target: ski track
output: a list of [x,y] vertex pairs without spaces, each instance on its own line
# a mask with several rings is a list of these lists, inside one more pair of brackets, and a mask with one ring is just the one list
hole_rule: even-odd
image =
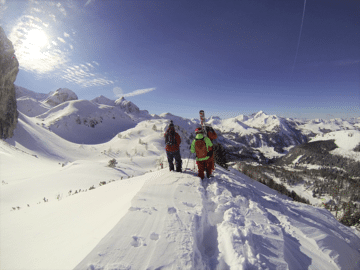
[[337,222],[328,211],[294,202],[241,174],[235,170],[227,171],[218,167],[215,176],[202,185],[199,178],[186,173],[180,174],[163,170],[152,174],[132,200],[129,211],[98,245],[74,269],[104,270],[157,269],[251,269],[358,269],[357,261],[360,256],[360,247],[359,238],[351,233],[349,229]]

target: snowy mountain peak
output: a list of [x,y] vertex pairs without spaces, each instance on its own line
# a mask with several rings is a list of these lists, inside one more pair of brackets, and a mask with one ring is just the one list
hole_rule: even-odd
[[258,117],[269,116],[261,110],[253,116],[255,117],[253,118],[260,118]]
[[102,104],[106,105],[113,106],[115,105],[115,101],[108,98],[102,95],[98,96],[100,97],[97,97],[92,100],[91,101],[98,104]]
[[115,105],[116,105],[125,110],[125,112],[130,113],[136,113],[140,112],[140,110],[135,104],[130,101],[127,101],[123,96],[115,101]]
[[71,90],[66,88],[60,88],[57,90],[47,98],[44,102],[49,105],[54,107],[64,102],[72,100],[78,100],[78,96]]
[[239,121],[243,122],[248,120],[250,118],[248,116],[244,115],[240,115],[234,118],[237,119]]

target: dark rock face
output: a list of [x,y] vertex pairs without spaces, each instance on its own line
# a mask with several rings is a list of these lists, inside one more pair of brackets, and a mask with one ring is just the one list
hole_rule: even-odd
[[15,52],[11,42],[6,36],[4,31],[0,26],[0,138],[3,139],[9,138],[13,136],[13,132],[16,127],[18,115],[16,102],[14,82],[18,73],[19,69],[19,64],[15,56]]

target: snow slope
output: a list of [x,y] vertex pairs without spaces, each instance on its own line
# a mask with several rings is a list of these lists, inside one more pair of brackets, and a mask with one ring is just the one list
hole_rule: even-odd
[[85,100],[79,100],[76,94],[68,88],[61,88],[52,93],[47,94],[40,94],[18,86],[16,88],[18,108],[19,111],[29,117],[36,117],[38,125],[55,133],[61,137],[73,143],[86,144],[97,144],[106,142],[110,140],[118,133],[136,126],[139,122],[154,118],[145,110],[141,110],[133,103],[122,98],[115,101],[110,100],[103,96],[97,97],[91,101]]
[[78,98],[76,94],[71,90],[67,88],[60,88],[55,91],[55,92],[50,94],[43,102],[44,103],[49,105],[52,107],[56,106],[67,101],[74,100],[78,100]]
[[354,151],[354,148],[360,144],[360,131],[356,130],[341,130],[327,133],[325,134],[315,136],[317,137],[312,138],[310,142],[318,141],[333,140],[338,147],[329,153],[341,156],[353,159],[360,162],[360,152]]
[[147,180],[142,188],[132,200],[131,206],[126,214],[116,225],[75,269],[282,269],[353,269],[357,269],[360,247],[359,239],[346,228],[338,223],[328,211],[311,207],[284,199],[275,192],[234,171],[229,172],[219,169],[206,191],[198,179],[187,174],[156,172]]
[[[1,269],[201,269],[359,269],[360,239],[348,228],[338,222],[327,210],[294,202],[233,169],[229,171],[217,167],[211,182],[202,184],[190,169],[181,174],[168,171],[165,157],[163,133],[169,120],[164,118],[142,121],[133,128],[123,131],[106,143],[90,145],[81,145],[67,141],[37,124],[39,119],[20,114],[19,124],[12,139],[0,142],[0,174],[2,182],[0,190],[0,255]],[[187,164],[188,143],[184,140],[182,146],[183,164]],[[108,161],[114,157],[118,163],[115,168],[107,167]],[[179,132],[184,138],[188,131],[182,127]],[[188,168],[194,166],[194,161],[190,160]],[[161,162],[166,166],[160,170]],[[81,101],[67,101],[75,104]]]
[[[43,102],[49,95],[37,94],[25,89],[17,91],[20,107],[19,122],[13,138],[0,142],[0,251],[0,269],[208,269],[359,269],[360,240],[350,229],[337,222],[327,210],[294,202],[257,182],[234,170],[228,171],[217,168],[211,181],[204,184],[189,169],[183,174],[168,172],[163,134],[171,118],[174,122],[182,139],[181,150],[183,169],[196,167],[192,158],[188,164],[190,135],[198,124],[198,120],[189,120],[169,114],[152,116],[124,99],[113,101],[102,96],[90,101],[60,99],[60,104],[53,106]],[[260,112],[251,116],[242,116],[224,120],[214,117],[208,121],[226,132],[249,133],[259,130],[285,130],[289,127],[283,119]],[[354,155],[358,154],[352,150],[360,140],[359,130],[331,132],[315,138],[321,140],[334,139],[339,148],[333,151]],[[107,166],[110,159],[115,159],[118,163],[114,169]],[[338,121],[333,128],[337,128],[342,123]],[[93,143],[86,146],[80,143]],[[161,170],[161,163],[166,168]]]
[[36,117],[38,123],[49,129],[61,137],[71,142],[83,144],[96,144],[105,142],[111,139],[119,132],[126,130],[135,126],[136,124],[127,114],[115,107],[104,105],[99,105],[86,100],[76,100],[74,101],[68,101],[61,104]]

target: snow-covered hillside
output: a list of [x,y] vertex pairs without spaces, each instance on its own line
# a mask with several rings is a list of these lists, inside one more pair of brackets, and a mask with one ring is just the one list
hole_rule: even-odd
[[[117,110],[113,105],[73,99],[58,105],[37,117],[30,117],[20,112],[19,122],[13,138],[0,142],[0,174],[2,182],[0,193],[0,259],[1,269],[202,269],[358,269],[360,253],[360,239],[351,229],[339,223],[327,210],[294,202],[233,169],[229,171],[217,167],[211,181],[203,184],[193,171],[195,163],[191,157],[188,163],[190,141],[184,139],[181,145],[184,173],[168,172],[163,134],[170,119],[174,119],[181,137],[187,138],[197,124],[190,120],[166,114],[142,121],[134,122],[134,127],[122,131],[106,142],[90,145],[77,144],[64,139],[56,134],[56,122],[63,132],[62,136],[76,136],[75,132],[64,127],[73,121],[72,117],[78,113],[81,121],[88,115],[79,114],[85,112],[104,115],[105,111]],[[95,134],[84,129],[81,134],[86,140]],[[115,168],[108,167],[109,159],[114,159],[118,162]],[[111,134],[110,124],[101,126]]]
[[76,94],[72,91],[65,88],[61,88],[52,93],[47,94],[39,94],[21,87],[17,87],[17,96],[18,110],[25,115],[36,118],[36,123],[46,129],[50,130],[59,136],[71,142],[83,144],[97,144],[107,142],[118,133],[133,127],[141,121],[152,118],[146,110],[141,110],[133,103],[124,99],[124,98],[114,101],[101,96],[90,101],[86,100],[79,100]]
[[304,123],[300,126],[301,129],[308,132],[311,132],[317,135],[325,134],[332,131],[347,130],[353,130],[358,128],[357,124],[359,124],[359,122],[353,122],[353,124],[348,121],[338,118],[334,119],[326,120],[320,119],[316,119],[310,120]]
[[[158,119],[171,119],[180,127],[192,134],[196,126],[200,124],[198,119],[186,119],[167,113],[159,115],[151,115],[145,110],[141,110],[133,103],[123,98],[115,100],[100,96],[90,101],[84,100],[77,100],[77,95],[70,90],[65,88],[46,94],[39,94],[16,85],[17,102],[19,111],[28,116],[37,118],[39,125],[74,143],[95,144],[107,142],[118,133],[134,126],[143,120]],[[347,121],[340,119],[326,121],[321,119],[313,120],[303,120],[279,117],[275,115],[268,115],[262,111],[248,116],[242,114],[234,118],[224,119],[214,116],[207,119],[207,123],[213,126],[219,132],[219,142],[226,146],[234,157],[244,159],[252,159],[262,162],[274,158],[283,156],[294,146],[305,143],[314,136],[326,134],[331,131],[348,130],[358,130],[359,118]]]
[[316,137],[312,138],[310,142],[319,141],[334,140],[334,141],[338,148],[337,148],[330,152],[331,154],[341,156],[348,158],[353,159],[360,162],[360,151],[354,151],[355,147],[360,146],[360,130],[339,130],[341,131],[336,131],[316,136]]

